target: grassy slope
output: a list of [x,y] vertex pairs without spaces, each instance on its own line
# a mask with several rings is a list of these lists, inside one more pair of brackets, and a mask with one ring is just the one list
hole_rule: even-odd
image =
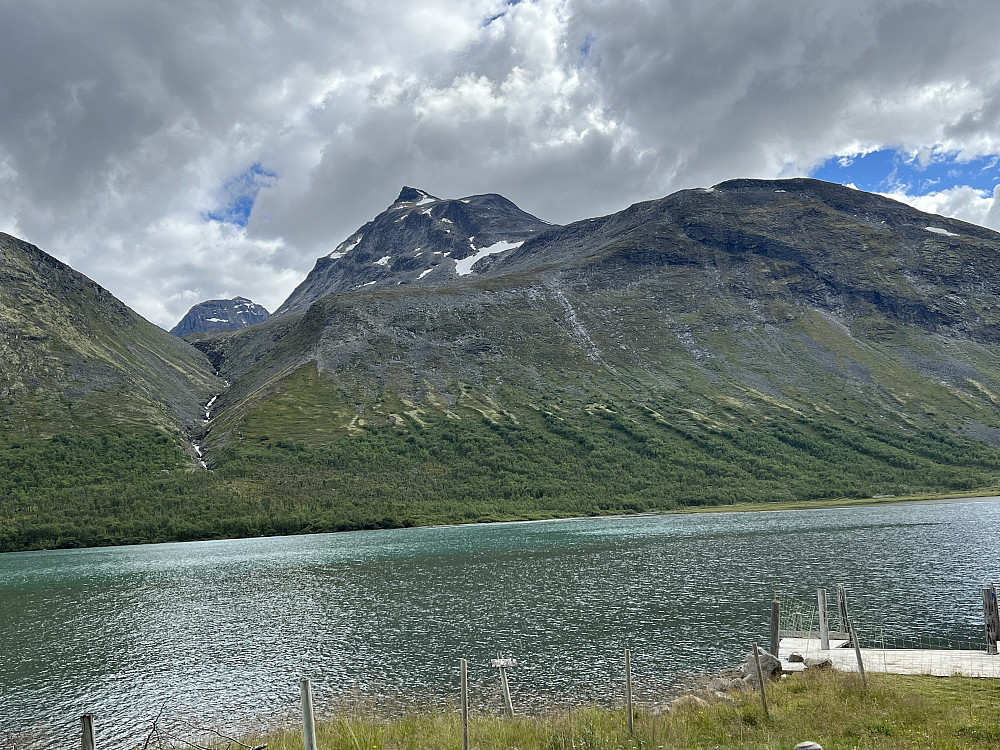
[[[933,336],[903,329],[886,342],[872,342],[819,315],[805,315],[780,333],[708,331],[713,357],[698,361],[669,330],[677,322],[647,320],[610,369],[589,359],[567,331],[544,324],[546,314],[500,301],[517,319],[504,322],[494,307],[419,322],[439,337],[419,372],[408,369],[396,330],[376,331],[374,342],[402,364],[376,373],[356,351],[320,375],[313,361],[259,389],[261,397],[224,412],[214,421],[209,445],[214,472],[190,472],[190,460],[176,444],[169,460],[146,461],[140,446],[156,434],[133,435],[132,448],[103,443],[52,453],[46,443],[23,440],[14,452],[0,445],[0,487],[11,500],[0,504],[0,550],[323,531],[444,523],[668,510],[683,507],[957,492],[1000,485],[1000,451],[961,434],[966,424],[996,430],[994,356],[976,345],[962,350]],[[580,306],[578,315],[601,352],[611,351],[626,323],[602,320],[608,306]],[[26,476],[9,468],[18,462],[44,461],[47,471]],[[899,349],[922,358],[927,375],[902,363]],[[74,470],[74,464],[101,468],[98,477]],[[444,376],[448,372],[468,375],[477,385]],[[328,348],[325,361],[341,356]]]
[[[97,438],[61,437],[49,442],[9,444],[0,454],[0,490],[6,498],[0,530],[0,549],[10,549],[386,527],[402,525],[636,512],[743,502],[795,501],[932,491],[953,492],[996,484],[996,452],[982,444],[927,430],[880,430],[832,415],[769,415],[750,428],[713,421],[667,398],[638,407],[627,402],[575,403],[563,395],[517,410],[503,410],[490,396],[468,389],[455,404],[447,405],[432,390],[419,405],[383,392],[359,418],[350,393],[307,364],[240,424],[235,440],[214,454],[214,472],[190,472],[180,447],[155,433]],[[321,404],[325,418],[317,421],[315,404]]]
[[[700,709],[683,709],[657,715],[637,711],[634,736],[627,735],[624,712],[590,708],[508,719],[473,716],[470,729],[470,745],[483,750],[571,750],[577,748],[616,750],[651,748],[742,750],[788,750],[805,739],[817,742],[826,750],[943,750],[995,748],[1000,736],[994,716],[1000,702],[1000,682],[993,680],[872,675],[868,692],[863,691],[856,676],[812,671],[768,686],[769,718],[765,718],[756,693],[737,694],[735,703],[721,703]],[[461,725],[456,711],[411,714],[388,720],[379,720],[364,710],[335,715],[317,725],[318,746],[330,750],[369,748],[376,750],[417,750],[461,747]],[[301,731],[287,730],[244,739],[250,745],[267,743],[269,750],[293,750],[302,746]]]

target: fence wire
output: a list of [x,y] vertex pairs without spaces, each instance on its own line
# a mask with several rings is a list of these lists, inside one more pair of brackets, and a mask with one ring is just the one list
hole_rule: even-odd
[[854,643],[861,649],[866,671],[947,676],[959,674],[971,677],[1000,677],[1000,656],[988,654],[985,628],[981,637],[968,639],[946,636],[912,635],[879,621],[877,614],[852,608],[848,591],[848,615],[853,626],[855,639],[849,637],[848,623],[844,621],[839,605],[837,589],[827,590],[828,628],[832,651],[826,652],[819,648],[820,630],[818,597],[805,598],[788,594],[779,594],[779,635],[793,648],[808,652],[802,656],[830,657],[837,669],[857,670]]

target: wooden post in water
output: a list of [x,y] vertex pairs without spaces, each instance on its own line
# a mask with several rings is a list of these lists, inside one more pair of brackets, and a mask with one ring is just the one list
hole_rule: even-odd
[[82,750],[95,750],[96,746],[94,720],[93,714],[83,714],[81,717],[82,743]]
[[303,727],[303,734],[304,750],[317,750],[315,730],[315,723],[311,682],[309,678],[300,678],[300,687]]
[[867,680],[860,648],[855,627],[853,621],[848,620],[848,632],[850,639],[854,646],[855,653],[859,671],[864,689],[867,690]]
[[627,725],[629,734],[632,735],[634,730],[632,684],[631,659],[630,649],[625,649],[625,675]]
[[998,608],[997,590],[995,586],[983,587],[983,600],[986,641],[986,654],[993,655],[998,655],[998,640],[1000,640],[1000,612]]
[[838,609],[843,629],[847,633],[849,641],[851,637],[850,632],[849,615],[846,592],[843,585],[837,584],[838,604]]
[[829,629],[826,590],[822,588],[817,590],[818,607],[819,617],[819,630],[822,650],[830,650]]
[[769,719],[769,714],[767,705],[764,678],[760,661],[760,649],[755,641],[753,649],[760,691],[762,705],[765,718]]
[[467,662],[464,658],[460,660],[461,690],[461,697],[460,701],[461,705],[462,735],[462,746],[463,750],[469,750],[469,714],[468,691]]
[[771,652],[775,657],[779,657],[780,639],[779,623],[780,617],[780,603],[778,599],[778,592],[775,590],[773,599],[771,603],[770,636],[770,644]]

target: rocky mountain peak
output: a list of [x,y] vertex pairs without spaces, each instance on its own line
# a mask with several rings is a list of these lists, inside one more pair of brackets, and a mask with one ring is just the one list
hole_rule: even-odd
[[276,311],[275,316],[302,311],[323,296],[371,287],[434,286],[453,283],[480,271],[479,261],[491,256],[500,256],[550,229],[551,225],[523,211],[512,202],[497,194],[476,195],[458,199],[440,199],[420,189],[404,186],[393,204],[322,257],[304,281]]
[[262,306],[247,298],[238,296],[228,300],[221,299],[205,301],[193,306],[170,332],[177,336],[213,331],[238,329],[262,322],[269,317],[269,312]]
[[394,206],[401,203],[413,203],[425,201],[435,201],[439,199],[419,189],[407,186],[404,186],[393,204]]

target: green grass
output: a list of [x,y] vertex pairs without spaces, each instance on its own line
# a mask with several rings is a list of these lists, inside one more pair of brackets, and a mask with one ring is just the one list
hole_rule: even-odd
[[[734,701],[658,714],[636,710],[634,736],[627,733],[624,712],[592,707],[508,718],[474,715],[470,728],[470,745],[478,750],[544,750],[705,749],[788,750],[806,739],[818,742],[826,750],[954,750],[958,748],[995,748],[1000,736],[995,714],[1000,704],[1000,680],[870,675],[868,691],[863,690],[856,675],[813,670],[768,686],[769,717],[764,716],[757,693],[737,694]],[[435,750],[461,747],[461,726],[456,710],[431,710],[382,719],[364,709],[340,712],[317,724],[317,743],[320,750]],[[248,745],[267,743],[269,750],[300,750],[303,744],[299,728],[243,738]]]

